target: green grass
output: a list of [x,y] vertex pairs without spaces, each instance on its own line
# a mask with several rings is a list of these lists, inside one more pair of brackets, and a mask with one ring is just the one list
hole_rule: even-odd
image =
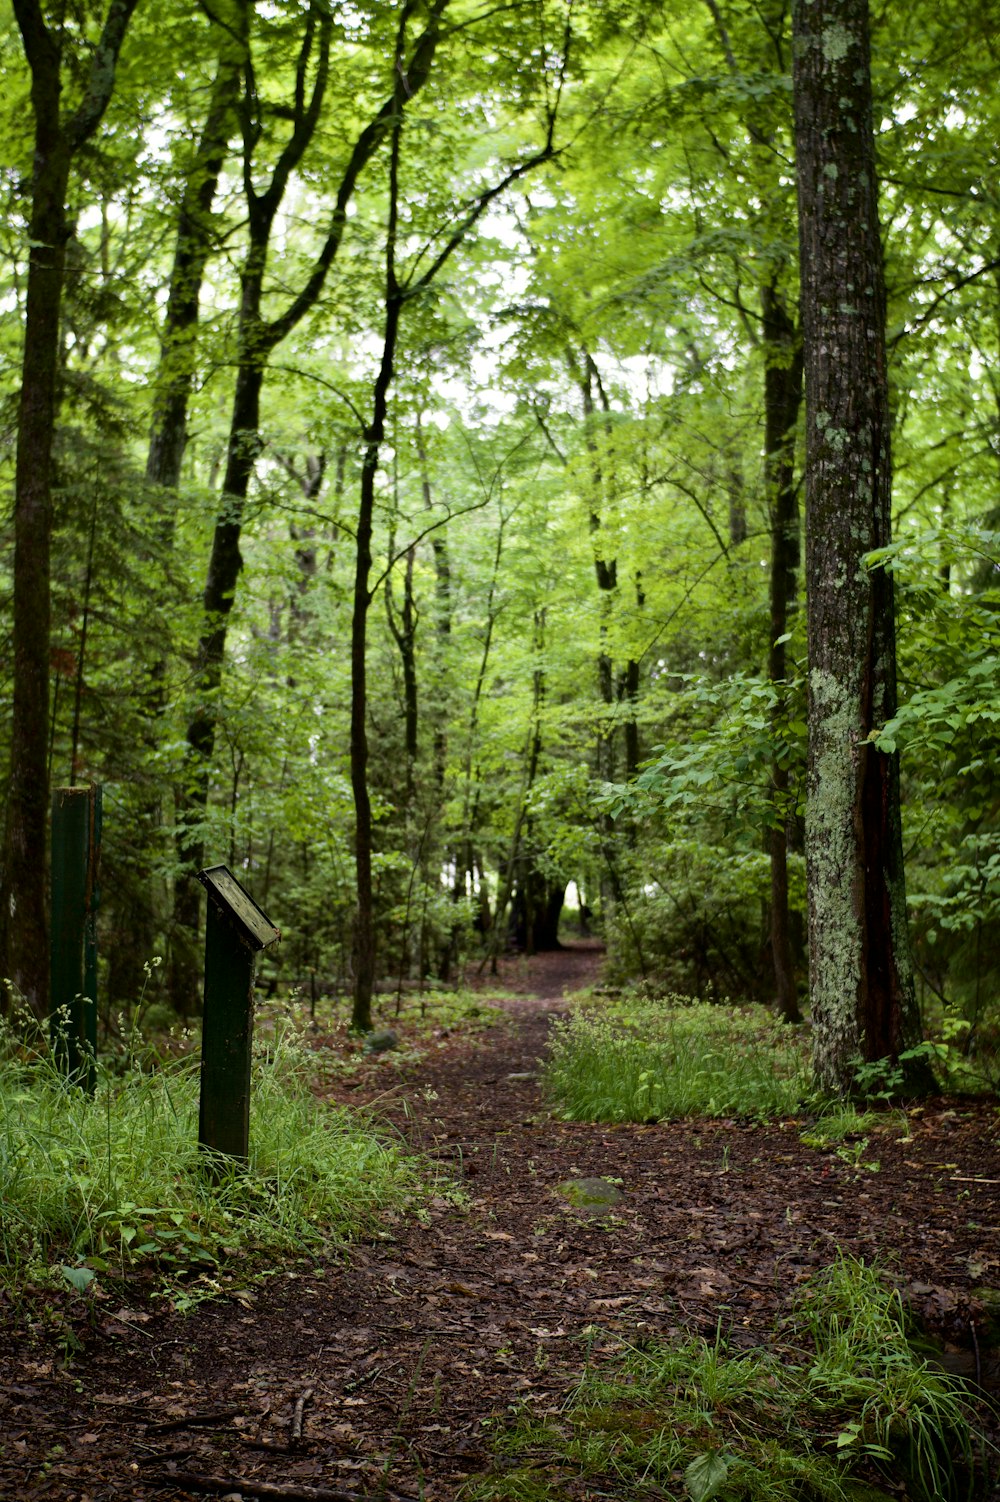
[[834,1101],[817,1117],[814,1123],[800,1134],[800,1139],[805,1145],[816,1148],[829,1148],[853,1139],[862,1138],[875,1131],[891,1126],[897,1129],[897,1135],[909,1135],[908,1121],[904,1112],[896,1111],[891,1114],[864,1109],[860,1110],[849,1102]]
[[559,1417],[542,1425],[525,1418],[495,1440],[504,1470],[475,1488],[482,1502],[537,1502],[597,1495],[609,1498],[686,1498],[691,1502],[865,1502],[903,1496],[917,1502],[940,1502],[972,1494],[972,1412],[958,1384],[916,1355],[907,1341],[905,1312],[898,1296],[874,1270],[857,1261],[842,1259],[806,1286],[792,1316],[779,1331],[775,1349],[731,1353],[722,1339],[626,1349],[609,1363],[587,1371]]
[[809,1060],[799,1034],[778,1022],[762,1007],[736,1007],[674,999],[630,1004],[627,1016],[586,1007],[555,1025],[545,1080],[554,1105],[567,1119],[620,1122],[677,1119],[696,1116],[769,1118],[794,1113],[810,1088]]
[[92,1273],[101,1276],[137,1268],[154,1268],[165,1282],[178,1285],[200,1273],[202,1291],[211,1292],[214,1271],[237,1251],[259,1261],[269,1255],[327,1248],[372,1226],[381,1211],[401,1207],[423,1194],[414,1164],[359,1115],[318,1103],[309,1091],[310,1056],[280,1030],[256,1055],[253,1073],[250,1162],[211,1180],[197,1146],[198,1062],[183,1058],[153,1069],[132,1058],[122,1074],[99,1066],[94,1098],[66,1083],[43,1054],[25,1058],[9,1037],[0,1061],[0,1279],[11,1290],[61,1269],[80,1288]]
[[364,1053],[363,1038],[350,1031],[350,1006],[327,997],[319,999],[312,1018],[297,992],[280,1000],[265,1001],[257,1008],[257,1033],[265,1036],[276,1028],[296,1032],[310,1053],[314,1078],[342,1079],[376,1069],[386,1075],[423,1061],[435,1052],[453,1046],[456,1036],[472,1046],[489,1048],[492,1034],[515,1025],[509,1013],[490,1003],[507,995],[500,989],[479,994],[466,989],[404,994],[398,1013],[395,996],[380,996],[373,1008],[373,1029],[392,1029],[398,1036],[398,1047],[374,1056]]

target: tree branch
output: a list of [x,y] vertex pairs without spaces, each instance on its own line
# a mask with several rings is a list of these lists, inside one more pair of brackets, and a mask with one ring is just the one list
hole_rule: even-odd
[[266,325],[263,338],[266,349],[274,348],[301,320],[315,304],[323,287],[327,273],[338,252],[346,223],[346,211],[361,173],[376,151],[385,132],[395,117],[424,84],[430,72],[440,35],[440,19],[451,0],[434,0],[428,22],[413,51],[408,68],[399,67],[405,39],[403,28],[413,8],[412,2],[404,7],[397,36],[395,86],[391,95],[356,139],[339,187],[327,237],[314,263],[313,271],[301,291],[284,312]]
[[93,53],[87,87],[82,100],[66,126],[66,136],[73,153],[93,135],[107,107],[113,87],[118,57],[127,27],[139,0],[111,0],[100,39]]

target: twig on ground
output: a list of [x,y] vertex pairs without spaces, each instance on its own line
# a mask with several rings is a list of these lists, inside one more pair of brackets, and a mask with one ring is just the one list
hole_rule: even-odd
[[292,1445],[298,1444],[302,1438],[305,1405],[313,1395],[313,1388],[308,1388],[303,1391],[296,1401],[291,1422],[290,1441]]
[[160,1465],[173,1461],[183,1460],[188,1461],[195,1453],[191,1447],[165,1451],[154,1451],[138,1457],[137,1464],[141,1466]]
[[164,1434],[185,1427],[209,1426],[226,1422],[240,1415],[242,1410],[238,1408],[223,1409],[197,1412],[175,1419],[147,1425],[146,1435]]

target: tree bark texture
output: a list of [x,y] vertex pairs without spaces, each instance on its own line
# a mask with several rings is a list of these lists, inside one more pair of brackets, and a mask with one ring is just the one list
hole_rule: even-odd
[[[52,517],[51,460],[54,435],[60,311],[64,278],[66,233],[64,207],[71,158],[64,144],[40,117],[36,138],[36,170],[30,226],[32,245],[29,263],[15,486],[13,609],[13,707],[11,775],[7,814],[4,918],[7,928],[7,974],[35,1012],[43,1016],[48,1004],[48,951],[46,903],[46,850],[48,805],[49,655],[51,621],[50,562]],[[54,114],[58,119],[58,86],[56,82]]]
[[[771,535],[769,680],[777,692],[774,720],[783,721],[786,710],[786,656],[784,638],[795,601],[797,572],[800,557],[799,528],[794,477],[795,436],[801,402],[803,373],[801,345],[795,323],[781,300],[773,281],[763,285],[762,302],[765,362],[765,476]],[[766,834],[770,868],[770,933],[778,1012],[787,1022],[801,1021],[790,937],[787,858],[789,773],[787,765],[775,756],[771,771],[775,816]]]
[[815,1069],[819,1084],[843,1092],[853,1085],[853,1061],[896,1057],[920,1037],[907,931],[897,757],[881,755],[868,738],[896,709],[894,610],[891,573],[865,568],[864,555],[890,540],[891,467],[884,294],[873,142],[867,0],[798,0],[794,17],[794,81],[807,426],[807,561],[809,664],[809,750],[807,832],[810,955]]
[[[174,923],[178,962],[171,998],[176,1008],[185,1012],[192,980],[187,959],[197,935],[197,892],[194,873],[202,859],[202,831],[207,803],[217,718],[216,699],[221,680],[229,618],[242,565],[240,547],[243,513],[261,440],[259,430],[261,399],[270,354],[314,307],[341,244],[350,203],[362,171],[429,75],[440,34],[440,20],[449,0],[434,0],[424,29],[407,60],[404,31],[413,6],[404,6],[399,28],[394,82],[391,94],[355,139],[339,185],[327,235],[304,284],[279,315],[268,321],[261,315],[264,281],[272,229],[292,172],[299,166],[318,125],[328,77],[332,16],[326,8],[314,4],[305,17],[296,73],[293,128],[272,169],[266,190],[258,193],[253,184],[253,155],[258,141],[257,102],[249,67],[244,96],[244,178],[250,241],[242,276],[237,375],[221,510],[217,520],[204,590],[205,627],[199,644],[195,678],[199,699],[187,732],[191,768],[179,809],[178,851],[181,873],[175,886]],[[310,68],[314,76],[311,89],[305,87]]]
[[354,951],[355,970],[352,1010],[352,1029],[359,1032],[371,1031],[371,1003],[375,980],[376,951],[372,881],[373,826],[368,781],[366,622],[371,601],[369,584],[376,483],[381,445],[384,440],[389,388],[392,380],[403,298],[391,271],[387,286],[382,360],[374,386],[372,417],[366,436],[357,527],[351,638],[351,687],[350,766],[355,812],[355,867],[358,899],[355,920]]
[[145,478],[152,484],[175,490],[179,485],[187,435],[187,413],[194,373],[194,348],[202,284],[213,241],[211,213],[233,121],[239,80],[238,63],[224,56],[220,61],[193,165],[187,174],[181,202],[153,402],[153,416]]
[[119,51],[137,0],[111,0],[99,41],[90,55],[86,81],[77,109],[67,118],[62,117],[62,40],[48,29],[38,0],[14,0],[14,10],[31,74],[31,95],[34,118],[34,161],[29,232],[29,257],[15,478],[14,522],[12,747],[0,912],[3,970],[39,1016],[48,1009],[49,976],[46,863],[48,798],[49,674],[51,611],[52,456],[56,419],[59,336],[68,231],[65,204],[72,163],[78,151],[96,132],[111,96]]
[[[239,81],[239,63],[224,55],[220,60],[192,169],[188,174],[180,206],[159,363],[153,397],[153,412],[145,476],[149,483],[162,489],[155,508],[162,541],[169,548],[173,542],[175,493],[179,485],[188,433],[187,416],[194,371],[194,352],[204,274],[212,248],[211,212],[233,122]],[[196,946],[201,892],[194,873],[202,864],[196,840],[192,849],[193,811],[184,788],[178,794],[178,851],[182,866],[176,882],[170,950],[169,981],[171,1000],[183,1016],[198,1004],[202,963]],[[149,736],[156,736],[156,721],[163,708],[164,662],[155,669]],[[145,820],[151,830],[155,823],[160,801],[152,791]]]

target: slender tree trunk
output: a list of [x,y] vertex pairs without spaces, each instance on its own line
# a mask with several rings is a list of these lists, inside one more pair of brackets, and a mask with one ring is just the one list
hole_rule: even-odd
[[[244,507],[260,443],[259,427],[261,394],[271,353],[315,305],[342,240],[349,205],[361,173],[388,132],[397,132],[406,104],[427,80],[438,44],[440,20],[449,0],[433,0],[424,30],[407,58],[406,30],[414,5],[403,5],[398,30],[392,93],[355,139],[338,188],[328,234],[301,289],[278,316],[266,321],[261,314],[264,277],[273,226],[290,179],[314,137],[326,89],[333,18],[327,7],[313,3],[305,15],[296,69],[294,104],[288,109],[293,127],[272,168],[266,190],[258,193],[253,184],[253,154],[258,141],[259,100],[248,67],[244,101],[244,181],[249,221],[249,245],[242,278],[237,379],[223,491],[223,508],[216,525],[204,594],[206,626],[199,645],[195,679],[199,700],[188,728],[189,770],[178,816],[178,855],[181,873],[175,885],[174,933],[178,941],[178,963],[172,1001],[183,1013],[194,999],[189,961],[197,933],[198,898],[194,875],[202,858],[202,827],[206,810],[216,722],[215,698],[220,684],[228,622],[241,565],[240,540]],[[241,0],[242,24],[249,24],[249,6]],[[311,90],[306,87],[309,70],[314,74]]]
[[[368,749],[366,735],[367,692],[366,659],[367,616],[371,600],[369,583],[376,478],[404,301],[424,293],[492,203],[512,184],[552,156],[556,109],[550,110],[545,144],[539,151],[505,173],[497,183],[479,195],[454,227],[423,273],[402,284],[397,277],[396,260],[400,191],[399,181],[404,98],[413,93],[413,74],[407,81],[403,60],[401,27],[395,66],[404,88],[392,119],[386,240],[385,317],[382,356],[373,389],[372,419],[366,431],[356,543],[356,561],[351,640],[352,697],[350,746],[351,776],[356,814],[356,856],[357,896],[355,956],[356,964],[352,1025],[355,1031],[370,1031],[375,966],[374,899],[371,877],[372,837],[371,809],[367,780]],[[433,34],[423,77],[433,57],[437,22],[448,0],[435,0],[427,30]],[[404,22],[410,7],[404,7]]]
[[[769,679],[777,694],[773,720],[776,730],[785,718],[787,701],[785,636],[796,595],[796,575],[799,564],[799,531],[794,474],[795,436],[801,402],[803,372],[801,347],[795,324],[779,297],[774,282],[768,282],[762,290],[765,372],[765,471],[771,535]],[[789,776],[787,764],[776,755],[771,770],[774,815],[767,832],[770,878],[769,921],[778,1013],[789,1023],[801,1021],[790,935],[787,862]]]
[[854,1059],[897,1058],[919,1039],[919,1022],[908,942],[897,755],[882,755],[871,739],[896,708],[894,608],[891,572],[865,567],[864,555],[890,541],[891,462],[883,279],[874,157],[867,0],[799,0],[795,7],[794,84],[807,423],[807,560],[809,664],[809,765],[807,831],[810,948],[815,1070],[820,1084],[843,1092],[852,1086]]
[[[407,819],[412,812],[416,785],[416,769],[419,747],[419,702],[416,657],[416,638],[417,616],[414,593],[414,570],[416,558],[416,546],[411,544],[405,555],[402,608],[397,612],[393,589],[391,567],[386,575],[385,592],[387,618],[391,633],[399,650],[403,681],[404,749],[406,761],[405,812]],[[390,555],[394,549],[394,532],[390,537]]]
[[[451,569],[447,530],[443,527],[434,532],[431,539],[435,578],[435,631],[436,659],[434,664],[436,713],[434,719],[434,781],[438,800],[443,800],[447,759],[447,723],[449,668],[448,655],[452,629]],[[416,443],[421,472],[421,485],[425,509],[432,510],[432,497],[427,450],[418,411],[416,422]]]
[[595,576],[600,598],[600,646],[597,663],[599,692],[604,711],[597,747],[597,776],[602,781],[612,781],[614,776],[614,735],[611,714],[615,699],[613,662],[608,650],[608,621],[612,613],[618,587],[616,558],[607,558],[601,542],[605,491],[604,464],[602,460],[595,390],[601,399],[605,419],[609,409],[601,386],[598,369],[589,351],[584,350],[581,366],[574,355],[570,354],[570,365],[575,374],[581,396],[584,418],[584,440],[590,468],[590,510],[589,523],[594,552]]
[[372,876],[373,830],[368,778],[366,624],[371,600],[369,581],[372,563],[372,540],[376,479],[385,429],[402,306],[402,293],[395,279],[394,262],[399,135],[398,127],[393,136],[393,186],[388,237],[388,262],[382,359],[373,390],[372,418],[366,433],[366,446],[362,463],[359,510],[356,532],[355,570],[351,634],[351,687],[350,766],[355,812],[355,855],[357,894],[354,943],[355,971],[351,1029],[360,1032],[371,1031],[371,1004],[375,979],[376,954]]
[[[632,780],[638,771],[640,760],[640,740],[637,713],[641,685],[639,661],[629,657],[620,679],[619,699],[624,701],[627,708],[624,730],[624,777],[626,781]],[[645,594],[643,589],[641,572],[637,570],[635,576],[636,612],[641,613],[645,604]]]
[[[174,492],[179,485],[187,437],[187,413],[195,370],[194,351],[202,285],[213,242],[211,213],[227,148],[239,81],[238,63],[225,57],[220,61],[213,85],[211,99],[191,169],[187,172],[178,218],[174,254],[161,339],[160,361],[154,388],[152,423],[146,469],[146,481]],[[168,519],[168,532],[172,533],[172,517]]]
[[536,664],[533,674],[533,698],[524,776],[504,879],[498,893],[489,954],[492,974],[496,975],[498,951],[503,938],[504,917],[516,883],[520,893],[526,945],[532,944],[532,918],[530,910],[530,896],[526,873],[531,864],[530,857],[525,861],[523,845],[525,826],[530,823],[528,810],[531,791],[537,774],[542,748],[541,713],[545,689],[545,678],[542,660],[546,611],[540,608],[534,614],[534,641]]
[[[223,56],[218,67],[192,170],[188,173],[181,202],[154,395],[146,480],[161,491],[156,500],[160,541],[166,550],[173,546],[175,503],[188,436],[187,414],[195,369],[194,357],[201,292],[212,243],[211,212],[225,155],[239,82],[239,64]],[[196,943],[201,892],[187,863],[199,853],[188,848],[193,813],[183,789],[178,795],[180,873],[175,888],[168,977],[171,999],[183,1015],[197,1003],[201,965]],[[156,665],[150,707],[150,739],[157,736],[156,723],[163,709],[166,658]],[[161,806],[156,788],[151,789],[140,817],[149,831],[155,828]]]
[[463,798],[459,855],[456,860],[456,898],[465,893],[465,877],[473,878],[473,846],[476,834],[478,797],[474,797],[473,769],[478,739],[479,712],[491,654],[494,630],[498,614],[497,598],[503,554],[505,529],[509,516],[501,512],[487,595],[482,650],[470,710],[463,769]]
[[[218,714],[216,700],[221,683],[228,624],[242,562],[240,543],[243,510],[259,448],[260,401],[265,367],[246,355],[238,368],[223,489],[223,508],[216,523],[203,594],[204,629],[198,645],[194,676],[198,700],[187,730],[188,774],[178,805],[177,846],[179,870],[175,879],[171,987],[171,1002],[182,1016],[197,1008],[200,991],[200,959],[197,949],[201,891],[196,872],[204,865],[204,829]],[[243,315],[249,328],[256,327],[263,270],[257,275],[244,277]]]
[[368,781],[367,702],[367,620],[371,599],[369,581],[372,563],[372,537],[376,483],[381,445],[384,440],[389,388],[392,380],[401,309],[401,300],[394,269],[398,174],[399,125],[393,132],[390,216],[387,243],[387,272],[383,352],[374,387],[372,419],[366,434],[366,447],[362,462],[359,511],[355,537],[355,568],[351,630],[350,772],[355,812],[355,863],[357,896],[354,932],[354,982],[352,1008],[352,1029],[358,1033],[372,1030],[371,1005],[374,988],[376,956],[372,872],[372,815]]

